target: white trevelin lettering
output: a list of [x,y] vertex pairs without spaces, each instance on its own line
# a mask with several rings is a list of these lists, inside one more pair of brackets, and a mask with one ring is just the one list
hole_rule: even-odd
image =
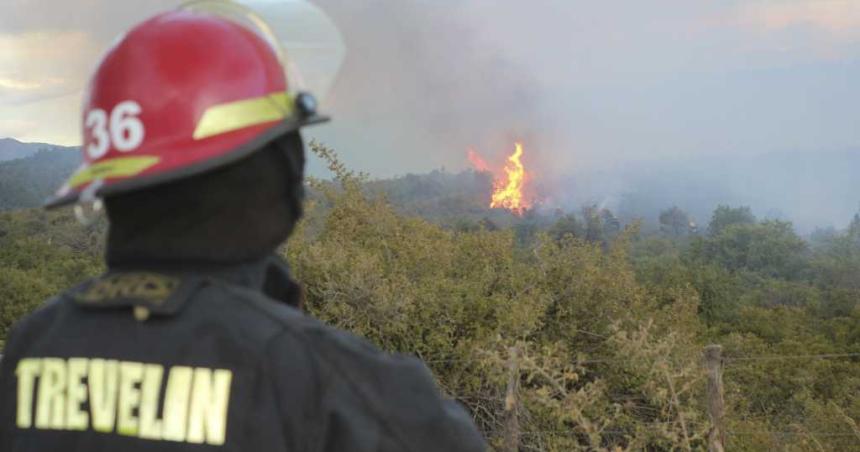
[[[19,362],[16,371],[18,384],[17,401],[17,428],[30,429],[83,431],[89,429],[103,433],[112,433],[144,439],[214,445],[223,445],[226,440],[227,420],[233,374],[230,370],[177,366],[166,369],[162,365],[136,362],[83,358],[26,358]],[[161,399],[162,389],[164,393],[163,404]]]

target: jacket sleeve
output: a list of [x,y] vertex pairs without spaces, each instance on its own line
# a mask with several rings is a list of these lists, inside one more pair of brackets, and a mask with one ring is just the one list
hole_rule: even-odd
[[314,332],[312,341],[320,374],[323,440],[317,451],[331,452],[347,450],[358,451],[396,451],[413,452],[436,451],[461,452],[484,452],[488,448],[466,410],[456,402],[442,397],[430,372],[424,364],[415,358],[383,353],[365,341],[354,336],[327,328],[322,328]]
[[22,357],[27,355],[28,345],[33,343],[43,331],[44,320],[35,319],[35,314],[31,313],[15,323],[10,330],[6,340],[0,361],[0,451],[12,450],[13,438],[17,430],[16,419],[18,391],[18,383],[16,372],[19,361]]
[[15,335],[16,328],[13,328],[8,337],[2,352],[2,359],[0,359],[0,451],[12,450],[12,436],[15,426],[15,414],[17,399],[17,383],[14,366],[17,364],[13,352],[15,341]]
[[[2,359],[0,359],[0,450],[11,450],[11,444],[9,444],[9,434],[8,430],[11,422],[10,415],[11,410],[9,406],[11,402],[11,394],[9,393],[7,372],[6,365]],[[6,355],[5,347],[2,355]]]

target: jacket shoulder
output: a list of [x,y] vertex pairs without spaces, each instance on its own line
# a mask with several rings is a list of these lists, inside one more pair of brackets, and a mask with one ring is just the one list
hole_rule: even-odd
[[[308,387],[316,400],[320,400],[322,412],[320,430],[325,436],[337,439],[329,450],[413,450],[484,451],[486,446],[467,412],[457,403],[442,397],[430,371],[420,360],[410,356],[386,353],[365,339],[327,325],[288,306],[275,303],[260,294],[249,291],[241,295],[245,302],[281,326],[280,333],[269,341],[267,351],[275,377],[287,381],[300,381],[314,374],[314,384]],[[299,371],[288,362],[299,355],[308,368]],[[360,426],[360,431],[352,431]]]

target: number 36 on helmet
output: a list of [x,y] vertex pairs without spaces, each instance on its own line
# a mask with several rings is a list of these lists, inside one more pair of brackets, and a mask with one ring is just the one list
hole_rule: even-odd
[[131,29],[105,54],[91,78],[85,94],[82,112],[83,140],[82,150],[84,163],[46,204],[49,208],[80,202],[87,202],[115,194],[137,190],[195,175],[236,161],[250,154],[275,137],[329,119],[317,113],[317,100],[309,93],[289,84],[290,66],[279,39],[267,23],[245,6],[224,0],[208,0],[189,3],[175,10],[157,15]]

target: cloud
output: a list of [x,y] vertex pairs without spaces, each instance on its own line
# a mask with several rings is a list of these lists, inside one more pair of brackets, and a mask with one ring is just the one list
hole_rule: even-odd
[[19,105],[37,101],[50,99],[68,94],[77,90],[77,87],[72,86],[67,80],[59,78],[50,78],[38,80],[13,79],[11,78],[0,78],[0,103],[7,105]]
[[54,98],[79,91],[84,87],[89,69],[100,53],[99,47],[88,34],[82,31],[56,31],[15,34],[0,34],[0,103],[7,105],[19,105]]
[[860,37],[860,2],[853,0],[806,0],[802,1],[786,2],[748,3],[739,7],[738,16],[740,23],[770,31],[782,30],[798,26],[806,26],[838,36],[854,38]]
[[761,61],[786,67],[832,61],[848,61],[854,59],[860,50],[860,2],[853,0],[793,0],[789,1],[750,1],[738,4],[721,20],[724,26],[746,37],[745,42],[739,43],[739,48],[748,54],[753,61]]
[[132,26],[159,11],[170,9],[180,4],[182,0],[148,0],[144,2],[123,2],[111,0],[3,0],[0,10],[0,105],[21,105],[64,96],[81,91],[100,56],[116,38]]
[[[0,78],[0,89],[15,90],[24,90],[22,91],[38,89],[43,87],[44,83],[33,81],[22,80],[18,80],[7,78]],[[52,82],[58,79],[51,79]]]
[[0,137],[17,137],[26,136],[38,128],[38,123],[31,120],[9,119],[0,119]]
[[[844,57],[858,55],[860,40],[853,39],[860,29],[860,0],[780,0],[730,0],[719,2],[677,0],[598,2],[583,0],[477,0],[455,1],[391,0],[310,0],[324,8],[339,25],[348,49],[345,65],[324,107],[336,117],[334,123],[307,131],[337,147],[352,166],[381,175],[439,167],[464,167],[466,151],[472,145],[490,157],[507,153],[514,139],[525,139],[528,158],[544,156],[550,171],[617,165],[643,155],[654,159],[711,152],[760,152],[764,149],[847,147],[860,143],[858,128],[846,124],[858,114],[858,92],[853,86],[860,68]],[[54,100],[70,102],[83,86],[100,55],[116,35],[153,13],[177,5],[179,0],[133,2],[110,0],[1,0],[0,5],[0,109],[38,119],[36,104],[56,109],[56,123],[39,125],[46,137],[61,135],[66,142],[78,135],[79,103],[60,110]],[[71,116],[60,120],[59,111],[69,111]]]
[[0,31],[11,34],[39,32],[61,32],[85,30],[99,40],[109,40],[139,21],[159,11],[174,7],[182,2],[182,0],[157,0],[135,1],[100,0],[3,0],[0,10]]
[[13,137],[22,141],[37,142],[42,142],[65,145],[80,145],[80,107],[82,99],[81,91],[74,93],[17,105],[10,105],[0,101],[0,137]]

